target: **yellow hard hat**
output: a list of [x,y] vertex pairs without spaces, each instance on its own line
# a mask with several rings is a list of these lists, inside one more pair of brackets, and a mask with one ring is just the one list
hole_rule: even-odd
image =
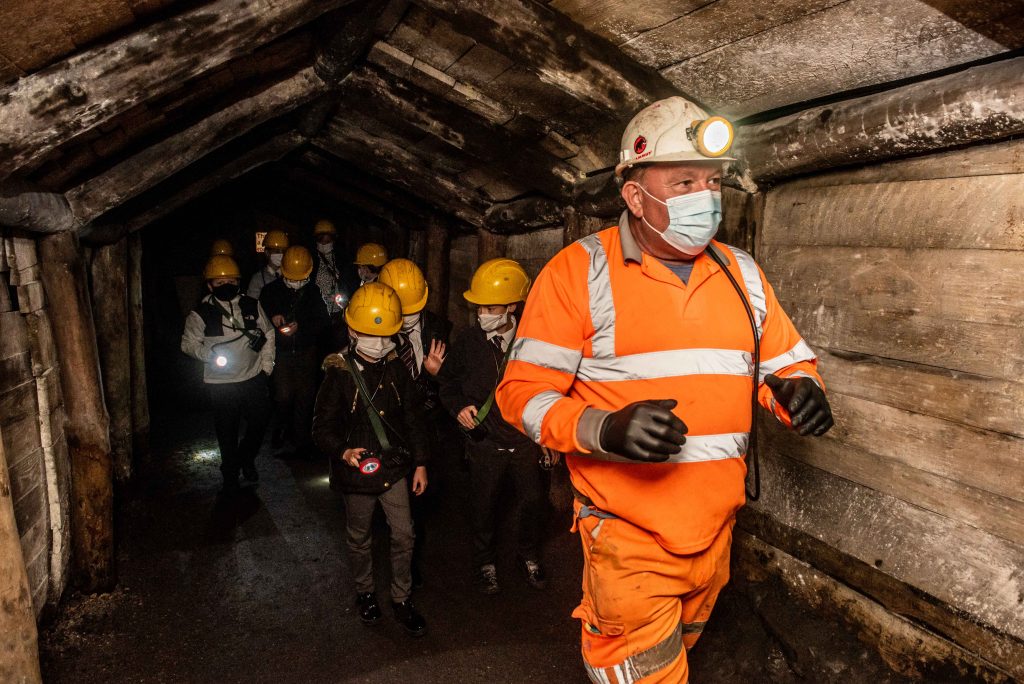
[[225,239],[218,239],[213,242],[211,247],[210,256],[220,255],[232,257],[233,255],[233,248],[230,242]]
[[532,281],[524,270],[516,261],[505,258],[498,258],[483,262],[473,275],[470,289],[464,292],[464,298],[471,303],[483,306],[512,304],[526,299]]
[[284,254],[281,268],[284,278],[294,281],[299,281],[308,278],[313,268],[313,262],[311,254],[305,247],[299,246],[292,246],[287,249]]
[[321,219],[314,225],[313,234],[314,238],[315,238],[323,234],[337,235],[337,231],[334,225],[331,221],[325,219]]
[[345,312],[345,318],[348,325],[357,332],[372,336],[388,337],[398,332],[402,324],[402,307],[400,298],[392,288],[377,282],[363,285],[354,293]]
[[271,230],[265,235],[263,245],[264,249],[277,249],[284,250],[288,248],[289,244],[289,240],[287,235],[284,231],[275,229],[276,230]]
[[653,103],[637,113],[627,125],[621,139],[619,162],[614,170],[618,177],[629,167],[640,164],[698,161],[735,161],[734,157],[725,156],[735,139],[732,123],[720,116],[709,117],[707,113],[695,104],[679,96],[673,96]]
[[383,267],[388,260],[388,255],[385,247],[376,243],[367,243],[358,248],[354,263],[357,265],[367,265],[377,267]]
[[240,278],[240,272],[239,267],[232,257],[225,255],[215,255],[210,257],[204,269],[204,279],[209,280],[220,278]]
[[425,307],[428,297],[428,287],[421,269],[413,262],[407,259],[400,258],[389,261],[382,269],[378,277],[378,282],[388,286],[395,290],[402,304],[403,315],[410,315],[421,311]]

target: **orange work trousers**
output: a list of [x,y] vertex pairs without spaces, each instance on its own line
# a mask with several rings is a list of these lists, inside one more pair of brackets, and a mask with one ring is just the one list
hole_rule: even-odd
[[635,682],[669,684],[685,684],[688,680],[687,652],[697,641],[721,590],[729,580],[729,561],[734,519],[727,522],[708,548],[696,554],[678,555],[665,550],[648,532],[618,518],[598,518],[576,501],[576,526],[581,538],[584,558],[583,600],[572,615],[582,620],[582,656],[591,681],[597,684],[631,684]]

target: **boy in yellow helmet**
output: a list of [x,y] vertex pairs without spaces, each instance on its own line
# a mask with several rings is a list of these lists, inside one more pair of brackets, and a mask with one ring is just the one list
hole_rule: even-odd
[[289,246],[288,234],[281,230],[275,229],[270,231],[265,235],[263,245],[266,264],[251,277],[246,293],[253,299],[259,299],[263,288],[268,284],[280,278],[284,252]]
[[[357,289],[344,315],[352,338],[347,352],[330,355],[325,362],[325,378],[317,396],[312,435],[319,449],[331,459],[331,485],[345,494],[347,537],[361,621],[370,625],[382,617],[374,591],[372,521],[377,504],[381,505],[390,528],[390,547],[392,571],[391,596],[395,617],[410,635],[423,636],[427,625],[409,600],[412,589],[411,566],[414,538],[408,492],[421,496],[427,485],[427,427],[423,411],[423,397],[396,352],[392,337],[402,326],[401,304],[396,293],[386,286],[375,282]],[[411,489],[406,483],[411,476]]]
[[515,489],[519,561],[529,584],[536,589],[545,588],[546,578],[540,562],[540,541],[545,497],[544,480],[539,463],[541,452],[535,444],[503,419],[494,401],[494,394],[503,373],[516,332],[516,315],[527,295],[531,281],[520,265],[510,259],[493,259],[479,266],[463,298],[476,307],[479,324],[464,331],[453,345],[440,371],[440,397],[444,406],[468,433],[468,441],[474,557],[478,588],[484,594],[496,594],[499,590],[496,566],[495,536],[498,495],[506,478],[511,479]]
[[274,434],[274,447],[281,445],[286,434],[290,435],[295,456],[311,459],[316,456],[310,433],[319,362],[318,350],[321,338],[328,330],[330,323],[325,305],[318,288],[310,279],[313,263],[311,253],[303,246],[291,246],[284,252],[280,279],[268,284],[262,291],[260,302],[275,328],[276,346],[276,360],[273,374],[271,378],[277,423]]
[[[274,369],[275,342],[268,319],[257,301],[239,292],[239,269],[234,260],[225,254],[210,257],[204,272],[209,293],[187,317],[180,347],[184,353],[204,363],[204,381],[210,392],[216,431],[222,460],[221,469],[224,480],[223,493],[230,495],[238,489],[239,470],[248,481],[258,481],[255,459],[263,439],[270,408],[267,398],[266,378]],[[247,423],[244,435],[239,442],[239,428],[243,417]]]

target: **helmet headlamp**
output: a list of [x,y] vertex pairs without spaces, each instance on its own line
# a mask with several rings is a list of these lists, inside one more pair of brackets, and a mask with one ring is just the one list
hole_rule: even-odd
[[723,155],[731,148],[734,138],[734,130],[732,124],[722,116],[714,116],[707,119],[692,122],[687,131],[687,136],[701,154],[710,157],[718,157]]

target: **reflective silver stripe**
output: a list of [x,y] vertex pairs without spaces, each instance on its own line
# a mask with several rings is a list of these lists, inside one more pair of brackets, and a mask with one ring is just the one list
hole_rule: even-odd
[[613,357],[615,350],[615,313],[607,255],[597,233],[578,240],[590,256],[588,275],[588,285],[591,320],[595,330],[592,340],[593,357]]
[[619,664],[603,667],[595,667],[584,661],[585,668],[592,682],[596,684],[611,684],[612,680],[609,676],[610,671],[620,684],[632,684],[641,679],[656,674],[667,667],[681,655],[683,648],[684,625],[680,622],[669,636],[662,641],[647,649],[631,656]]
[[582,352],[559,346],[540,340],[529,338],[517,338],[513,344],[513,350],[510,357],[511,360],[520,361],[570,374],[575,374],[582,358]]
[[528,401],[523,411],[522,418],[523,427],[529,437],[535,442],[540,443],[542,423],[547,413],[556,402],[565,396],[555,390],[547,390],[537,394]]
[[788,352],[773,358],[761,361],[760,366],[760,375],[759,382],[763,382],[765,377],[770,373],[774,373],[788,366],[801,361],[811,361],[817,358],[814,352],[802,338]]
[[755,321],[759,338],[763,333],[763,328],[767,315],[767,306],[764,288],[757,265],[751,256],[742,250],[734,247],[730,247],[737,261],[755,315]]
[[611,684],[605,673],[603,668],[597,668],[592,666],[584,661],[584,665],[590,679],[595,684]]
[[[671,455],[665,463],[688,463],[713,461],[741,457],[746,453],[749,435],[747,432],[687,436],[686,441],[679,453]],[[647,463],[604,452],[594,451],[588,454],[576,454],[578,457],[606,461],[644,465]]]
[[809,379],[821,388],[821,384],[818,379],[809,373],[802,371],[796,371],[786,376],[790,378],[797,377],[805,377]]
[[608,358],[584,358],[579,365],[577,376],[582,381],[604,382],[651,379],[697,375],[732,375],[751,376],[753,372],[752,356],[749,352],[734,350],[710,349],[684,349],[642,353]]

